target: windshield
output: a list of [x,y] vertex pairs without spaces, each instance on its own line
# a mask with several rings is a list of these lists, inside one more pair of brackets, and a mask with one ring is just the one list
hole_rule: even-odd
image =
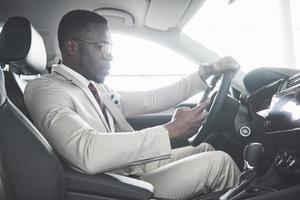
[[300,4],[299,0],[238,0],[229,6],[227,0],[207,0],[188,24],[184,28],[183,33],[215,52],[220,56],[232,55],[241,65],[241,70],[246,72],[258,67],[286,67],[293,68],[300,64],[300,17],[298,11],[300,8]]

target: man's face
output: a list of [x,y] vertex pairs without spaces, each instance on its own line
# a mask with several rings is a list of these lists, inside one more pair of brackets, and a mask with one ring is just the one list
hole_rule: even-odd
[[95,23],[91,23],[87,28],[80,33],[78,37],[72,39],[78,42],[78,50],[80,73],[84,76],[89,80],[92,80],[98,83],[103,83],[106,77],[109,73],[110,67],[110,63],[112,59],[111,51],[107,50],[111,48],[112,43],[111,38],[109,31],[107,27],[103,25]]

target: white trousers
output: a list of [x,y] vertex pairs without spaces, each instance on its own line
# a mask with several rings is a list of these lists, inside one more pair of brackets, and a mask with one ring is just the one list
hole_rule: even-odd
[[155,162],[146,164],[145,174],[140,178],[154,185],[155,190],[154,192],[156,197],[172,199],[187,199],[194,196],[222,190],[226,188],[229,188],[237,184],[240,172],[237,166],[230,156],[226,153],[221,151],[215,151],[213,147],[205,142],[196,147],[189,146],[172,150],[172,155],[170,159]]

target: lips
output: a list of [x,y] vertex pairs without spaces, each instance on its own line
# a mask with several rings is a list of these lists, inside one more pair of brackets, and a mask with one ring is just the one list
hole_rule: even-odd
[[99,69],[101,70],[100,71],[106,74],[109,74],[110,68],[111,67],[103,67]]
[[110,66],[101,66],[100,69],[110,70]]
[[102,71],[110,71],[111,67],[109,63],[101,65],[101,67],[99,69]]

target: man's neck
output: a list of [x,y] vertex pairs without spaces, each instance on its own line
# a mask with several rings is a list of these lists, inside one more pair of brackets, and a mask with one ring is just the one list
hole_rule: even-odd
[[64,59],[63,57],[62,61],[62,65],[63,64],[74,71],[86,78],[86,77],[83,72],[82,72],[80,67],[78,63],[74,61],[69,59]]
[[[86,77],[85,77],[81,74],[74,70],[70,67],[63,63],[62,63],[60,68],[64,71],[71,75],[72,77],[76,79],[80,82],[85,86],[87,87],[90,81],[91,80],[86,79]],[[54,70],[55,72],[55,69]]]

